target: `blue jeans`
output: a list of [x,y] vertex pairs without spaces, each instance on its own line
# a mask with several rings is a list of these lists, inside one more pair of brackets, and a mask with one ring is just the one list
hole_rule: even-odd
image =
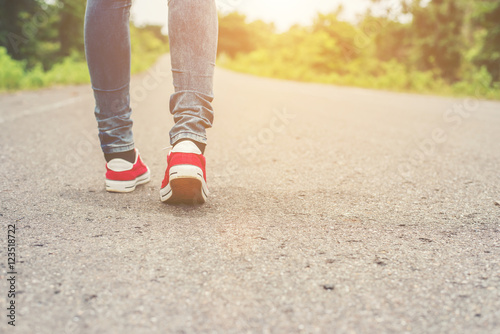
[[[170,132],[170,141],[172,145],[181,139],[189,139],[206,144],[206,129],[211,127],[214,115],[211,103],[213,99],[213,78],[217,45],[217,16],[215,0],[169,0],[169,35],[173,82],[175,91],[170,100],[170,111],[174,117],[175,124]],[[129,90],[130,76],[130,44],[129,19],[132,0],[87,0],[85,21],[85,50],[96,103],[95,114],[98,125],[100,142],[103,152],[107,154],[127,151],[134,148]]]

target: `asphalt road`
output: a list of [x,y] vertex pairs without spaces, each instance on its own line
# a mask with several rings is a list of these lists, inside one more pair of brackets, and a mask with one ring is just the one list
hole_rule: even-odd
[[[152,172],[152,182],[129,194],[107,194],[104,187],[105,164],[98,144],[92,92],[86,85],[0,95],[1,230],[0,271],[1,333],[500,333],[500,202],[500,155],[500,103],[396,93],[258,78],[219,69],[216,74],[216,117],[206,152],[208,183],[212,195],[204,206],[168,206],[159,202],[159,190],[165,167],[171,117],[167,104],[172,90],[168,58],[163,58],[155,69],[132,79],[136,144]],[[7,325],[9,281],[7,247],[8,224],[16,224],[15,329]]]

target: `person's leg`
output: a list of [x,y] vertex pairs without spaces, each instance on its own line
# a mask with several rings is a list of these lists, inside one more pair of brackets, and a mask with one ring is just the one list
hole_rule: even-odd
[[132,0],[87,0],[84,31],[85,35],[85,51],[96,103],[95,110],[95,116],[98,124],[100,144],[107,162],[106,183],[106,190],[113,192],[129,192],[134,190],[137,185],[149,182],[150,174],[148,167],[143,163],[138,152],[134,147],[129,93],[130,71],[130,42],[129,19]]
[[206,129],[212,126],[214,114],[211,104],[213,97],[213,78],[217,48],[218,23],[215,0],[169,0],[169,37],[172,68],[175,91],[170,100],[170,110],[174,117],[175,124],[170,132],[170,143],[174,145],[181,140],[189,139],[193,141],[203,150],[207,140]]
[[173,79],[175,91],[170,100],[170,110],[174,117],[175,124],[170,132],[170,142],[174,146],[167,158],[167,168],[160,192],[161,201],[169,203],[204,203],[209,193],[206,182],[205,160],[203,153],[206,143],[206,129],[212,126],[214,114],[211,104],[213,97],[213,78],[217,47],[218,26],[215,0],[169,0],[169,34]]
[[105,155],[127,152],[133,152],[134,146],[129,95],[130,67],[130,44],[129,21],[130,9],[132,0],[87,0],[84,31],[85,35],[85,51],[96,103],[95,114],[98,125],[101,147]]

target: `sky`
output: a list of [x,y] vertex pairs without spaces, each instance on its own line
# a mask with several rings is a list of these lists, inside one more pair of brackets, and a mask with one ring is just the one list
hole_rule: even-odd
[[[352,21],[356,21],[356,14],[363,13],[366,9],[370,7],[370,0],[217,0],[217,5],[220,11],[225,12],[229,12],[236,10],[246,15],[250,21],[258,19],[268,22],[274,22],[279,31],[285,31],[292,25],[296,23],[303,25],[310,25],[317,12],[329,13],[333,11],[341,4],[344,8],[344,12],[341,18],[347,20]],[[167,9],[167,0],[135,0],[132,9],[132,18],[136,24],[140,25],[145,24],[153,24],[166,25],[168,12]],[[399,2],[393,0],[394,3]]]

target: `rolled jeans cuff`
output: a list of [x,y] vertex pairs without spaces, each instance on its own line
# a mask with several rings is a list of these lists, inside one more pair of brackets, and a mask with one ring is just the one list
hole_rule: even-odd
[[134,143],[130,144],[129,144],[122,146],[111,147],[109,146],[101,146],[103,153],[106,154],[119,153],[129,151],[134,149],[135,147]]
[[187,139],[195,141],[200,143],[205,144],[207,143],[207,139],[206,136],[203,136],[196,133],[190,132],[182,132],[177,134],[170,139],[170,144],[173,145],[177,142],[182,139]]

